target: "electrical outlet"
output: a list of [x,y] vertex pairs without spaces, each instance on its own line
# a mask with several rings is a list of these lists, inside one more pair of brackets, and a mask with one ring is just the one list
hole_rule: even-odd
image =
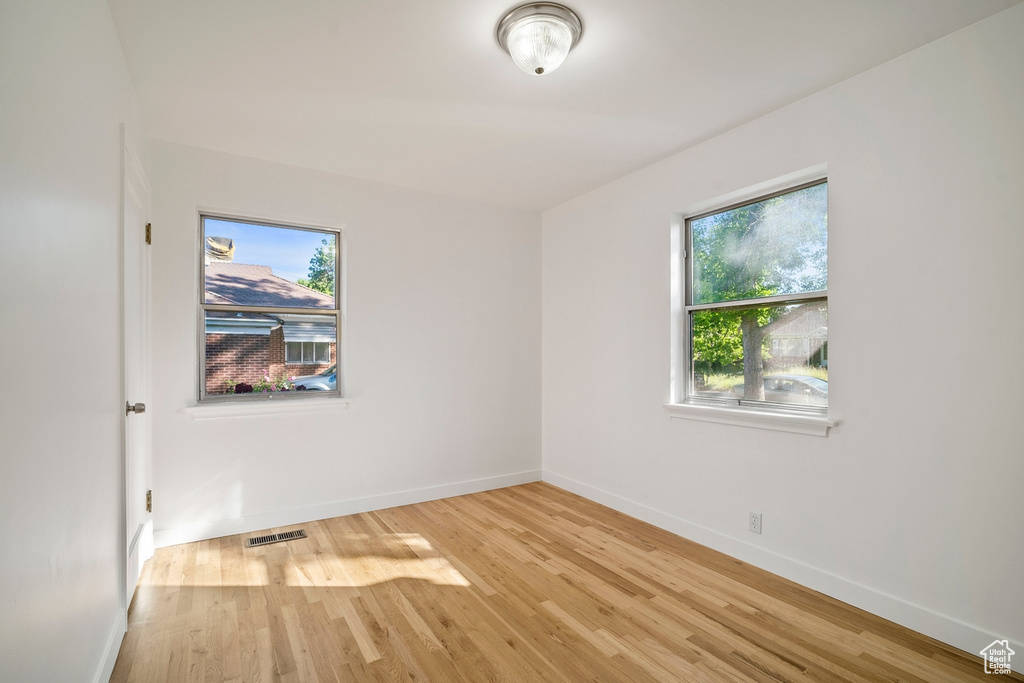
[[750,512],[748,516],[748,525],[749,531],[758,534],[762,534],[762,514],[760,513]]

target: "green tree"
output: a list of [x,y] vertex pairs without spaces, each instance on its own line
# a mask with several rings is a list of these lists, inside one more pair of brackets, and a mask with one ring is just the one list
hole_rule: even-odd
[[323,293],[333,296],[335,288],[335,268],[336,256],[335,237],[322,239],[321,245],[317,247],[310,261],[308,277],[299,279],[298,284]]
[[[695,312],[692,318],[693,364],[695,371],[705,375],[717,372],[728,371],[744,365],[744,339],[742,324],[745,315],[744,311],[725,309],[712,310]],[[764,326],[770,324],[775,308],[760,308],[753,311],[759,326]],[[768,355],[768,339],[762,339],[761,356]]]
[[[693,304],[700,304],[748,300],[780,294],[794,294],[827,289],[827,191],[825,183],[691,221],[690,225],[693,254]],[[763,306],[747,305],[734,308],[719,308],[693,313],[692,324],[694,369],[705,372],[742,364],[744,373],[744,398],[763,400],[764,359],[768,352],[769,335],[773,329],[807,312],[813,305],[798,306],[792,305]]]

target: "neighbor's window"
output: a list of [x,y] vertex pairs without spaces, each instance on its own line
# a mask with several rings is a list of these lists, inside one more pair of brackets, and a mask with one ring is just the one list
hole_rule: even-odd
[[793,409],[825,413],[828,404],[827,211],[827,182],[821,181],[686,219],[686,294],[684,323],[689,373],[685,397],[689,402]]
[[202,283],[200,294],[201,334],[200,391],[202,400],[305,395],[312,391],[341,394],[335,370],[340,326],[339,283],[339,231],[303,228],[205,215],[201,217]]
[[326,341],[288,341],[286,344],[286,362],[290,364],[308,364],[312,363],[327,364],[331,363],[331,344]]

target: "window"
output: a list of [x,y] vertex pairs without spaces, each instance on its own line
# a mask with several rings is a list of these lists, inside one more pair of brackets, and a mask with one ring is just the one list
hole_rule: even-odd
[[342,394],[336,372],[340,317],[339,289],[340,237],[339,231],[282,225],[207,215],[201,216],[200,354],[200,400],[251,400],[257,397],[296,397],[308,395]]
[[329,341],[285,341],[287,364],[327,364],[331,362],[331,347]]
[[685,403],[758,408],[824,414],[828,406],[827,181],[817,181],[685,219],[684,270],[685,286],[681,340],[686,371],[682,398]]

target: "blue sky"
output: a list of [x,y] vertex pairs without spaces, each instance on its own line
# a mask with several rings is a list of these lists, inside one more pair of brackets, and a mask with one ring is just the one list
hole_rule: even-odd
[[233,239],[235,247],[234,262],[255,265],[269,265],[274,274],[293,282],[308,276],[309,261],[325,236],[333,240],[334,234],[266,226],[207,218],[205,222],[206,237],[214,236]]

